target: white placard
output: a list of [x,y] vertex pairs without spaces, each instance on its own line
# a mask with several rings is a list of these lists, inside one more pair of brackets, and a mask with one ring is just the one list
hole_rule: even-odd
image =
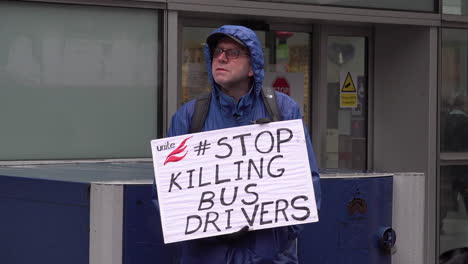
[[318,221],[312,178],[309,164],[302,121],[298,119],[258,125],[243,126],[155,140],[151,141],[152,152],[163,233],[165,243],[169,243],[236,232],[245,226],[250,226],[250,230],[255,230],[297,224],[309,223]]

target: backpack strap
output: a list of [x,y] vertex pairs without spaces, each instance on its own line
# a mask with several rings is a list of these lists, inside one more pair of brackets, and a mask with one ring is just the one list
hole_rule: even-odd
[[194,112],[192,117],[190,129],[190,133],[194,133],[201,132],[208,112],[211,100],[211,92],[205,92],[197,96],[195,104]]
[[[275,91],[270,87],[266,86],[262,86],[262,90],[261,91],[263,100],[271,119],[273,122],[282,120],[281,119],[281,117],[278,106]],[[258,123],[263,123],[261,122],[260,122]]]
[[[197,96],[195,104],[194,112],[192,117],[190,129],[190,133],[194,133],[201,132],[206,119],[208,113],[211,100],[211,92],[205,92]],[[254,123],[267,123],[273,121],[280,121],[281,117],[278,106],[275,91],[271,87],[263,86],[261,91],[263,100],[268,112],[270,116],[270,119],[264,118],[259,119]]]

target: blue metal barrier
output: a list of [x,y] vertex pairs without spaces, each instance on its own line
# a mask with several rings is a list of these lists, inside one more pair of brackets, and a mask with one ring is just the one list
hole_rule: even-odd
[[[121,206],[123,211],[122,244],[122,264],[136,264],[173,263],[176,250],[175,244],[164,245],[159,215],[151,202],[151,188],[153,173],[151,164],[89,164],[87,165],[61,165],[19,169],[9,168],[0,168],[0,263],[17,264],[42,263],[54,264],[71,263],[81,264],[90,262],[90,186],[94,181],[107,182],[122,181],[124,191],[122,204],[113,206]],[[343,264],[390,264],[391,256],[379,247],[392,243],[392,233],[381,233],[382,228],[392,226],[392,177],[351,177],[341,178],[324,176],[322,180],[322,206],[319,214],[320,222],[306,225],[298,240],[298,252],[300,263]]]
[[300,263],[343,264],[391,264],[391,256],[379,247],[379,232],[382,227],[392,227],[392,177],[383,177],[329,178],[323,177],[321,181],[322,193],[322,208],[319,213],[319,222],[306,225],[299,238],[298,245],[298,252]]

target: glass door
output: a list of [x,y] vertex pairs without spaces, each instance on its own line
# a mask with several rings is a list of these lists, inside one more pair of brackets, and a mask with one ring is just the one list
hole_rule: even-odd
[[366,36],[351,36],[327,35],[326,46],[326,92],[327,96],[326,109],[326,119],[325,146],[322,152],[322,167],[329,169],[342,169],[356,171],[362,171],[367,170],[368,142],[368,93],[367,85],[368,81],[367,70],[367,57],[368,49]]

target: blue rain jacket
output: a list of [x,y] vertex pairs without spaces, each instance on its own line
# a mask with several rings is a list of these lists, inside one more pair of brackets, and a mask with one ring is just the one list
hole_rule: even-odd
[[[295,240],[302,227],[297,225],[253,231],[249,232],[241,238],[235,241],[225,241],[216,237],[180,242],[180,254],[178,263],[185,264],[260,264],[264,263],[281,264],[297,264],[296,244]],[[204,131],[248,125],[253,121],[269,116],[260,93],[264,76],[264,63],[262,47],[255,33],[250,29],[240,26],[226,25],[216,30],[210,34],[221,33],[235,36],[246,44],[250,51],[252,67],[254,72],[254,81],[249,93],[243,96],[238,103],[219,89],[212,76],[210,47],[206,45],[204,51],[207,69],[212,89],[212,99],[203,129]],[[188,134],[194,110],[195,100],[191,100],[180,108],[174,115],[168,133],[168,137]],[[281,113],[282,120],[302,119],[302,115],[298,104],[292,99],[284,94],[276,92],[278,106]],[[317,205],[319,208],[321,196],[319,175],[310,138],[306,129],[307,146]],[[154,189],[152,197],[156,198]]]

